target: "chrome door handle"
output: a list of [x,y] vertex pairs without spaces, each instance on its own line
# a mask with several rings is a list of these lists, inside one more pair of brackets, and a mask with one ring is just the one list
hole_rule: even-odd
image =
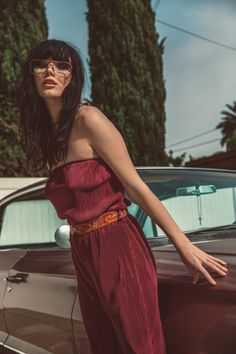
[[26,282],[26,278],[27,278],[29,274],[25,273],[17,273],[19,274],[11,275],[10,275],[5,278],[4,277],[4,281],[7,281],[15,283]]

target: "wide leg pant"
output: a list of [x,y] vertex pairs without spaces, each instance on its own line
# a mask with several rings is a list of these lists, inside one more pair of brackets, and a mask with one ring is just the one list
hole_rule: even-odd
[[140,225],[132,215],[129,214],[115,222],[81,236],[75,234],[70,237],[72,255],[77,275],[79,300],[84,323],[89,340],[92,354],[166,354],[164,338],[159,310],[158,295],[158,285],[157,272],[154,257]]

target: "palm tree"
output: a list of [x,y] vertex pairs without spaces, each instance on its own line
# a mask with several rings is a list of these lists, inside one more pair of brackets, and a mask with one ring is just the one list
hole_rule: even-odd
[[234,100],[233,105],[226,104],[226,106],[229,110],[227,111],[225,110],[220,113],[224,115],[222,118],[222,120],[216,127],[217,129],[221,129],[222,136],[221,143],[220,141],[221,145],[222,146],[226,144],[227,150],[232,150],[230,149],[236,148],[236,100],[235,102]]

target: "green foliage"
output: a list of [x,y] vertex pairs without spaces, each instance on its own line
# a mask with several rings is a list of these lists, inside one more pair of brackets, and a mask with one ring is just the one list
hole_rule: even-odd
[[134,165],[159,165],[168,164],[164,149],[165,137],[165,119],[164,102],[166,96],[163,79],[163,65],[162,61],[163,41],[158,45],[158,35],[155,31],[154,16],[149,0],[127,0],[123,1],[111,0],[88,0],[88,9],[87,18],[89,29],[89,47],[92,88],[92,103],[100,108],[111,120],[122,133]]
[[226,145],[227,151],[236,148],[236,102],[234,101],[232,105],[226,104],[226,106],[228,109],[228,111],[225,110],[220,113],[223,114],[222,120],[216,127],[217,129],[221,129],[222,137],[221,142],[221,146]]
[[0,0],[0,7],[1,18],[0,25],[0,68],[0,139],[0,176],[29,176],[25,166],[25,155],[21,148],[18,133],[19,112],[18,107],[20,95],[19,84],[21,77],[21,68],[29,50],[38,42],[47,39],[48,31],[44,0],[10,0]]
[[[179,156],[173,157],[173,152],[174,151],[170,150],[168,156],[167,154],[168,164],[170,166],[180,167],[185,165],[184,164],[186,157],[187,153],[185,152],[183,153]],[[191,159],[191,155],[189,155],[189,159]]]

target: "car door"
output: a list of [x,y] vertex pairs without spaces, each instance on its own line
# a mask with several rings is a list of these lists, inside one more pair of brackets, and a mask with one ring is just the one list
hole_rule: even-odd
[[19,259],[25,255],[26,251],[24,250],[12,249],[8,249],[0,248],[0,353],[1,351],[1,347],[5,341],[8,335],[8,333],[5,319],[4,306],[3,304],[4,298],[5,293],[10,291],[7,286],[6,278],[9,274],[9,271]]
[[226,277],[222,277],[215,272],[210,272],[217,283],[214,287],[210,285],[202,274],[196,286],[192,284],[192,276],[182,261],[179,255],[173,245],[160,247],[153,249],[154,256],[157,264],[159,288],[159,300],[160,310],[167,349],[168,354],[173,354],[177,353],[186,354],[235,354],[236,342],[235,334],[236,322],[235,280],[236,258],[233,254],[236,244],[236,239],[208,241],[204,242],[195,243],[197,247],[214,256],[227,261],[228,265],[229,273]]
[[[19,258],[9,263],[9,271],[7,275],[5,284],[7,288],[3,302],[6,324],[9,334],[5,344],[10,349],[32,354],[39,353],[49,353],[68,354],[80,353],[79,342],[75,340],[74,330],[72,320],[72,314],[76,299],[77,287],[75,272],[70,249],[59,248],[54,239],[54,233],[57,227],[66,222],[57,218],[56,214],[49,201],[45,199],[37,200],[27,200],[15,201],[7,205],[4,211],[0,238],[2,246],[14,249]],[[76,309],[85,342],[86,336],[78,304]]]

